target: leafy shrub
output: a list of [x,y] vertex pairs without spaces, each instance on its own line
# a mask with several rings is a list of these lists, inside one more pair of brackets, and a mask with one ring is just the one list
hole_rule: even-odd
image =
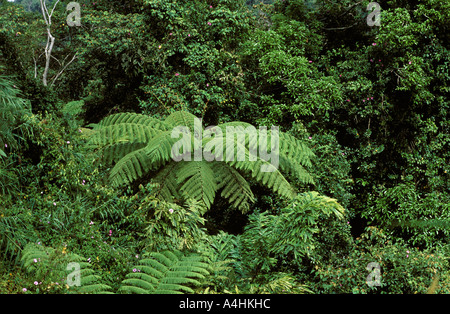
[[373,206],[368,206],[363,215],[372,223],[376,223],[389,228],[395,236],[404,239],[412,245],[429,248],[448,244],[449,226],[450,217],[448,216],[449,200],[447,193],[432,192],[421,196],[415,185],[412,181],[407,181],[390,188],[381,188],[373,202]]
[[318,244],[317,235],[320,231],[324,232],[325,228],[321,229],[319,225],[323,217],[329,217],[340,220],[344,218],[344,208],[333,199],[320,195],[316,192],[300,193],[296,198],[291,201],[287,207],[281,209],[277,216],[264,213],[254,213],[249,218],[249,222],[240,238],[242,245],[241,253],[244,266],[250,277],[276,270],[283,271],[289,271],[297,274],[304,268],[305,258],[314,260],[317,255],[316,248]]
[[145,249],[151,251],[158,251],[171,249],[186,250],[194,249],[198,243],[204,240],[206,236],[204,227],[205,219],[201,217],[202,208],[199,203],[191,199],[183,206],[162,201],[147,195],[140,205],[147,211]]
[[[242,236],[231,235],[220,231],[217,235],[209,237],[207,241],[201,244],[198,249],[205,255],[210,266],[209,270],[210,274],[206,279],[204,284],[207,288],[198,289],[197,292],[208,293],[251,293],[256,294],[263,293],[311,293],[308,287],[300,282],[292,272],[284,272],[274,269],[256,274],[253,272],[249,271],[246,249],[247,249],[245,241]],[[260,258],[256,256],[260,264],[264,258]],[[254,243],[255,248],[259,243]],[[254,250],[253,253],[259,253]]]
[[[316,281],[311,289],[318,293],[368,293],[372,294],[387,293],[403,293],[407,294],[426,293],[434,280],[439,275],[439,286],[432,290],[436,293],[449,293],[450,270],[445,251],[429,249],[421,251],[416,248],[409,247],[402,243],[390,241],[383,231],[373,227],[369,227],[366,232],[356,241],[354,248],[346,258],[338,259],[331,263],[315,266]],[[367,269],[368,265],[373,262],[378,263],[381,270],[380,285],[368,286],[367,279],[374,280],[371,271]]]

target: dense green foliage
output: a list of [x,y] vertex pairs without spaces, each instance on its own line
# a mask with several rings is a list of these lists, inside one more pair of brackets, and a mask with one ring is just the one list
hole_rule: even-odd
[[[450,293],[450,165],[449,36],[450,2],[437,0],[382,0],[380,26],[368,26],[367,1],[251,0],[79,0],[82,26],[68,26],[66,1],[45,1],[52,24],[45,22],[39,0],[0,1],[0,293]],[[251,151],[273,151],[273,133],[261,143],[262,126],[270,130],[273,125],[279,129],[279,168],[260,156],[251,161]],[[245,160],[226,158],[221,162],[219,144],[228,142],[244,151]],[[70,262],[80,266],[81,286],[72,285]],[[370,285],[373,269],[367,268],[374,263],[380,267],[380,280]],[[197,151],[208,151],[212,160],[195,160]],[[180,148],[188,148],[191,159],[180,159]],[[48,53],[49,33],[55,41],[50,57]],[[202,123],[201,134],[196,134],[196,117]],[[231,137],[227,126],[237,130]]]

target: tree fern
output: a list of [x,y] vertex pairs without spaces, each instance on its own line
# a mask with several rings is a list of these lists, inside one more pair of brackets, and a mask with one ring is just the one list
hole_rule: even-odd
[[[154,182],[158,184],[157,195],[170,202],[180,198],[185,200],[191,197],[204,204],[205,210],[209,209],[218,193],[229,201],[232,206],[244,211],[248,210],[250,203],[254,201],[254,196],[250,189],[247,179],[251,178],[258,183],[268,187],[281,196],[290,199],[297,193],[282,173],[286,173],[306,184],[313,182],[305,167],[311,166],[312,151],[292,136],[277,131],[266,136],[264,130],[258,130],[250,124],[238,121],[226,123],[204,130],[201,125],[201,120],[186,111],[179,111],[171,114],[163,121],[150,117],[133,113],[122,113],[109,116],[94,126],[94,133],[89,144],[102,149],[103,161],[113,166],[110,175],[110,180],[114,187],[130,183],[150,173]],[[267,153],[276,158],[277,162],[258,155],[258,151]]]
[[147,156],[145,147],[140,149],[133,151],[127,154],[122,158],[118,161],[111,171],[110,176],[110,181],[114,184],[112,185],[128,184],[147,173],[152,167]]
[[193,287],[200,285],[202,280],[209,274],[208,269],[208,264],[205,263],[203,257],[197,254],[184,254],[180,251],[166,251],[159,253],[150,253],[149,256],[133,267],[133,271],[126,275],[126,278],[122,282],[119,292],[124,293],[171,294],[190,293],[194,292]]

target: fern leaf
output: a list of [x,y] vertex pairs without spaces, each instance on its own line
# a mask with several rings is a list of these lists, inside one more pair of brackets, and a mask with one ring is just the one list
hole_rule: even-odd
[[[283,197],[290,199],[295,197],[296,193],[291,185],[281,173],[274,166],[267,162],[259,159],[255,162],[249,161],[227,161],[227,164],[247,174],[251,175],[255,180],[261,184],[266,186]],[[268,169],[272,170],[271,172],[263,171]]]
[[121,113],[113,114],[108,116],[98,123],[94,129],[99,128],[103,128],[107,126],[121,124],[138,124],[163,131],[167,131],[172,129],[172,126],[158,119],[145,115],[134,113],[126,112],[128,113]]
[[180,164],[173,161],[169,163],[162,169],[153,177],[152,182],[157,183],[158,187],[155,193],[157,197],[164,200],[168,202],[172,202],[176,199],[179,199],[180,197],[179,193],[176,173]]
[[90,294],[111,294],[113,293],[109,291],[107,291],[111,289],[111,287],[105,284],[91,284],[89,285],[83,286],[83,285],[78,289],[77,293]]
[[217,190],[222,189],[221,196],[227,199],[234,208],[238,208],[244,213],[249,210],[249,203],[254,201],[255,199],[248,182],[238,171],[224,163],[214,163],[213,170],[216,176]]
[[280,143],[280,154],[285,155],[287,159],[296,161],[302,165],[309,167],[312,165],[311,160],[315,155],[311,149],[305,144],[291,135],[286,133],[281,132],[279,133]]
[[126,279],[122,281],[122,285],[123,284],[120,289],[119,292],[126,292],[136,294],[146,294],[150,293],[148,291],[153,289],[148,289],[139,287],[139,286],[141,283],[132,279]]
[[172,146],[176,143],[177,139],[171,137],[171,133],[165,132],[157,135],[148,142],[146,150],[146,153],[149,159],[152,164],[152,168],[155,169],[160,167],[164,164],[171,160],[172,160]]
[[230,137],[228,136],[233,136],[233,143],[238,140],[246,147],[250,150],[256,150],[258,147],[259,130],[252,125],[248,123],[237,121],[225,123],[219,125],[220,129],[221,128],[225,138]]
[[307,184],[313,184],[314,182],[313,178],[303,166],[299,163],[295,161],[291,160],[290,160],[284,156],[280,156],[279,161],[279,165],[280,171],[284,173],[289,174],[300,181],[301,182]]
[[163,133],[163,131],[143,125],[139,124],[129,123],[119,123],[121,124],[109,125],[101,128],[94,131],[94,132],[90,139],[89,144],[93,145],[98,146],[110,145],[122,142],[133,143],[148,143],[149,140],[159,134]]
[[195,127],[195,123],[200,121],[201,120],[194,115],[186,111],[176,111],[168,116],[165,120],[165,123],[172,126],[172,128],[175,127],[180,126],[184,126],[188,127],[191,131],[192,132],[194,132]]
[[110,176],[110,180],[114,186],[117,186],[130,183],[139,178],[144,174],[151,169],[151,163],[146,153],[146,149],[145,147],[138,150],[128,154],[124,157],[115,165],[111,171]]
[[150,140],[156,136],[162,133],[162,131],[139,124],[132,124],[120,123],[122,124],[109,125],[95,131],[90,137],[88,145],[95,148],[98,147],[102,147],[103,149],[102,153],[103,161],[109,164],[116,162],[128,154],[147,145]]
[[[303,143],[294,137],[286,133],[280,132],[273,132],[278,137],[273,137],[272,131],[270,132],[258,130],[250,124],[243,122],[228,122],[220,125],[226,144],[232,143],[234,147],[244,147],[249,153],[249,159],[252,154],[256,155],[262,151],[268,152],[273,150],[272,146],[277,148],[276,154],[280,161],[280,171],[289,173],[304,183],[313,183],[313,179],[305,169],[304,166],[308,167],[312,165],[311,160],[315,154]],[[233,157],[227,154],[227,158]],[[265,138],[264,142],[261,138]]]
[[205,161],[193,161],[189,162],[184,162],[180,165],[177,177],[178,183],[181,185],[180,190],[186,199],[191,198],[203,203],[206,209],[210,207],[214,200],[217,187],[215,175],[211,168],[210,163]]
[[105,146],[102,151],[102,160],[106,165],[111,165],[117,162],[128,154],[140,149],[146,146],[146,144],[137,142],[133,143],[129,142],[121,142],[111,145]]
[[151,170],[155,170],[159,168],[164,164],[171,160],[171,152],[172,146],[175,140],[167,133],[160,133],[149,141],[146,147],[140,149],[132,152],[120,159],[111,171],[110,175],[110,179],[113,185],[118,186],[124,184],[128,184],[141,177]]
[[208,265],[202,261],[203,258],[193,253],[186,255],[179,251],[152,252],[149,257],[140,261],[140,264],[133,267],[134,271],[126,275],[126,279],[123,280],[119,292],[128,293],[150,293],[157,294],[182,293],[184,292],[191,293],[195,291],[190,287],[201,284],[199,280],[193,278],[203,279],[210,273],[207,271]]

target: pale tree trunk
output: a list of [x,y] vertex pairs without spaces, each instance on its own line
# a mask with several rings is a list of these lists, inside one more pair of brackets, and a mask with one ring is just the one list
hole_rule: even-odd
[[57,4],[58,4],[60,0],[57,0],[54,4],[52,9],[50,13],[48,12],[45,0],[40,0],[42,15],[43,13],[44,20],[47,27],[47,43],[44,51],[46,60],[45,65],[43,76],[43,82],[44,86],[48,86],[47,80],[48,72],[50,64],[51,55],[55,40],[55,38],[51,33],[51,19]]

